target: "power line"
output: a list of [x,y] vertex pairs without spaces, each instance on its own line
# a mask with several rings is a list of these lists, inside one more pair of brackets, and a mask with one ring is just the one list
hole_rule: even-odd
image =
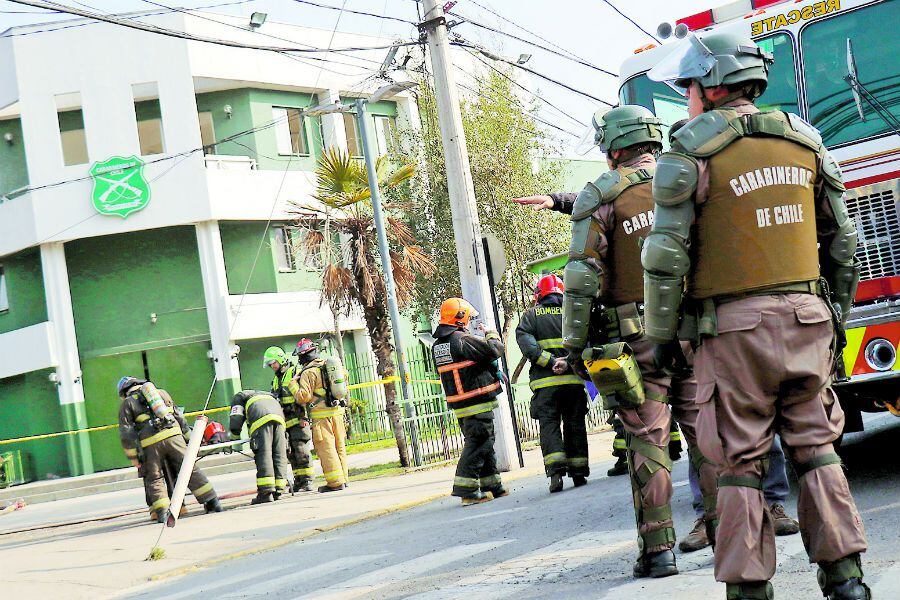
[[185,32],[127,20],[75,8],[67,5],[39,0],[8,0],[9,2],[57,11],[142,31],[185,40],[194,41],[229,47],[273,52],[281,54],[288,53],[338,53],[389,49],[394,45],[415,45],[419,42],[400,42],[390,45],[386,45],[366,47],[352,47],[336,49],[284,47],[258,45],[241,43],[223,39],[192,35]]
[[613,77],[619,77],[616,73],[595,65],[582,59],[568,55],[548,47],[504,31],[486,25],[454,12],[448,12],[453,16],[457,17],[479,28],[484,29],[493,33],[505,36],[563,58]]
[[[330,36],[328,44],[328,48],[330,48],[334,40],[341,18],[343,15],[343,10],[346,6],[348,0],[343,0],[340,12],[339,12]],[[317,87],[321,77],[322,72],[321,68],[317,75],[313,88]]]
[[646,30],[630,17],[617,8],[610,0],[603,0],[607,5],[637,28],[646,35],[653,39],[657,43],[661,43],[660,40]]
[[327,9],[336,10],[353,14],[378,18],[384,20],[399,22],[417,27],[418,23],[402,18],[362,11],[349,9],[335,6],[322,4],[306,0],[292,0],[297,3]]
[[610,107],[616,105],[582,90],[573,87],[565,83],[516,62],[497,55],[479,46],[475,45],[463,40],[458,40],[449,43],[458,46],[473,49],[490,59],[508,64],[516,68],[518,68],[556,85],[585,97],[596,101]]

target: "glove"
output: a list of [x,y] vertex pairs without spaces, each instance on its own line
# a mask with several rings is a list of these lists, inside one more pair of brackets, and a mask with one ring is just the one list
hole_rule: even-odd
[[580,354],[573,351],[570,351],[566,359],[567,362],[575,374],[585,381],[590,381],[590,376]]
[[229,440],[231,441],[235,441],[240,439],[240,433],[229,432]]
[[675,374],[683,374],[690,371],[679,340],[672,340],[663,344],[655,344],[653,348],[653,363],[656,370],[664,372],[670,375]]

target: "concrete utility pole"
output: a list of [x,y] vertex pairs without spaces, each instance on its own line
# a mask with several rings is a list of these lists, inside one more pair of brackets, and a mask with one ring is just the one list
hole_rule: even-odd
[[[487,325],[499,329],[499,323],[494,323],[482,243],[482,237],[461,115],[447,35],[446,19],[443,6],[435,0],[423,0],[422,4],[425,10],[421,27],[426,32],[433,71],[440,129],[444,151],[457,257],[463,297],[476,307]],[[494,416],[496,435],[495,448],[500,471],[508,471],[513,467],[516,454],[515,431],[508,400],[502,393]]]

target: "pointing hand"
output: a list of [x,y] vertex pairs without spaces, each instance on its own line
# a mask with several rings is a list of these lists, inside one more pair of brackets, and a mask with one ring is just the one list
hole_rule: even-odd
[[513,202],[522,205],[530,205],[535,212],[546,209],[553,209],[553,199],[548,195],[533,195],[531,196],[516,198],[512,199]]

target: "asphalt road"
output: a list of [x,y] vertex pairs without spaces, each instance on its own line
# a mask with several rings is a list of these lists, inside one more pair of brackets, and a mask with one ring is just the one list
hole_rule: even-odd
[[[634,580],[630,575],[635,546],[627,478],[606,478],[609,462],[592,465],[595,475],[587,486],[549,496],[544,477],[532,477],[513,482],[511,496],[464,509],[450,498],[320,536],[275,550],[122,594],[129,598],[214,598],[218,600],[274,597],[290,599],[369,598],[431,600],[458,598],[600,598],[608,600],[724,598],[724,585],[713,581],[711,550],[678,556],[680,575],[660,580]],[[878,600],[900,599],[900,523],[900,464],[897,459],[900,440],[900,421],[888,415],[877,418],[867,433],[847,437],[843,452],[850,482],[868,531],[870,548],[863,561],[867,580]],[[800,600],[822,598],[815,581],[815,566],[809,565],[799,535],[778,538],[778,572],[773,582],[777,598]],[[673,506],[678,534],[683,537],[694,522],[687,484],[687,463],[683,458],[674,469],[675,494]],[[795,513],[795,494],[787,505]]]

